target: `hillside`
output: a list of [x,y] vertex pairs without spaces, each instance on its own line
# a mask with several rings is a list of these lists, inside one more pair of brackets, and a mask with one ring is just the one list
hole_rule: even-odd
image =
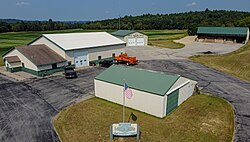
[[[231,11],[221,10],[215,10],[211,11],[207,9],[204,11],[198,11],[181,13],[165,14],[155,14],[157,15],[150,14],[146,14],[139,16],[125,16],[120,19],[120,29],[146,30],[180,29],[178,30],[188,29],[188,33],[191,35],[195,34],[197,26],[223,26],[227,27],[242,26],[250,26],[250,12]],[[88,30],[115,30],[119,29],[119,18],[109,19],[105,20],[88,22],[86,21],[53,21],[50,18],[49,21],[20,21],[17,19],[0,19],[0,32],[8,32],[31,31],[44,31],[72,29],[78,29],[80,28]]]
[[[156,30],[169,29],[194,29],[198,26],[244,26],[247,24],[239,21],[250,16],[250,12],[229,11],[221,10],[217,10],[211,11],[207,9],[204,11],[199,11],[182,13],[166,14],[156,14],[158,15],[147,14],[140,16],[126,16],[121,18],[120,21],[121,21],[120,25],[121,29],[128,29],[143,30],[147,29],[148,30],[152,29]],[[109,20],[96,21],[87,23],[82,26],[83,29],[118,29],[119,25],[119,19],[107,19]]]

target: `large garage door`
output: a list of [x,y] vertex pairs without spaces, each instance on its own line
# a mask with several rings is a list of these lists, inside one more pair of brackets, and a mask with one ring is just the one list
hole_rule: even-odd
[[88,56],[88,52],[84,51],[75,51],[74,54],[75,66],[77,67],[88,66],[89,62]]
[[144,38],[137,38],[137,46],[144,46]]
[[136,39],[134,38],[128,38],[128,41],[127,46],[136,46]]
[[177,89],[177,90],[173,92],[167,96],[167,105],[166,114],[169,114],[170,113],[178,107],[178,103],[179,89]]

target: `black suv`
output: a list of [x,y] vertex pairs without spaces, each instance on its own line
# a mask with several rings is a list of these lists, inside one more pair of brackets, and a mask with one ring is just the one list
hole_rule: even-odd
[[64,71],[65,78],[77,78],[77,74],[73,67],[66,67],[65,66]]
[[114,64],[113,60],[103,60],[99,62],[99,65],[102,67],[107,67],[107,68],[113,65]]

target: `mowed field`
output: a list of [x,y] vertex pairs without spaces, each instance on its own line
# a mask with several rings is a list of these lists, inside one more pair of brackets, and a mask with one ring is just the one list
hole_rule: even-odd
[[[230,104],[223,100],[212,96],[204,95],[194,95],[185,102],[175,111],[166,117],[162,119],[131,109],[126,109],[126,118],[128,118],[132,111],[137,117],[137,122],[141,128],[141,142],[151,142],[155,141],[159,142],[172,141],[178,142],[179,141],[208,141],[215,142],[222,141],[220,142],[232,141],[234,126],[234,115]],[[109,141],[109,129],[111,124],[121,122],[122,118],[122,106],[103,100],[97,98],[93,98],[73,105],[60,112],[54,121],[54,125],[62,141],[63,142],[104,141]],[[134,138],[123,139],[116,139],[115,141],[131,142],[136,140]]]
[[[30,42],[42,34],[57,33],[67,33],[86,32],[101,32],[101,30],[89,30],[76,29],[72,30],[67,30],[53,31],[49,31],[29,32],[16,32],[4,33],[0,33],[0,53],[1,57],[0,58],[0,66],[1,66],[5,65],[3,64],[2,55],[6,52],[11,48],[17,46],[24,45]],[[148,35],[149,37],[149,45],[162,47],[169,48],[179,48],[184,47],[184,45],[177,43],[173,42],[173,40],[181,38],[185,36],[187,32],[185,31],[187,30],[156,30],[152,31],[150,30],[146,30],[144,31],[139,31]],[[110,30],[106,30],[106,32],[110,33],[114,31]]]
[[150,30],[146,30],[144,31],[140,31],[143,33],[147,35],[148,35],[149,38],[148,45],[160,47],[165,48],[169,48],[174,49],[181,48],[185,46],[184,44],[174,42],[173,40],[181,39],[182,38],[186,36],[187,36],[187,30],[154,30],[148,31]]
[[247,43],[247,44],[238,50],[224,55],[203,55],[195,56],[191,57],[192,60],[203,64],[207,66],[211,67],[220,71],[225,72],[238,77],[244,80],[250,81],[250,42]]

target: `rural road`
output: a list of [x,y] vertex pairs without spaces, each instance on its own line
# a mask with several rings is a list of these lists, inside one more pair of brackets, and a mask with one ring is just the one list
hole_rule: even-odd
[[[61,110],[69,105],[74,103],[79,100],[88,97],[88,94],[94,91],[93,80],[95,76],[104,70],[103,68],[90,68],[82,71],[79,74],[79,78],[71,80],[67,80],[62,76],[54,76],[44,79],[33,79],[23,82],[14,82],[6,79],[0,76],[0,142],[13,142],[18,141],[22,142],[31,141],[38,142],[42,141],[51,142],[58,142],[58,137],[53,129],[52,122],[52,118]],[[218,96],[227,100],[234,106],[235,110],[236,125],[237,127],[235,137],[235,141],[250,141],[250,83],[229,75],[225,74],[191,61],[189,60],[182,59],[178,60],[162,60],[140,61],[139,65],[134,67],[156,70],[157,71],[168,72],[181,75],[197,81],[200,87],[203,87],[203,92]]]

